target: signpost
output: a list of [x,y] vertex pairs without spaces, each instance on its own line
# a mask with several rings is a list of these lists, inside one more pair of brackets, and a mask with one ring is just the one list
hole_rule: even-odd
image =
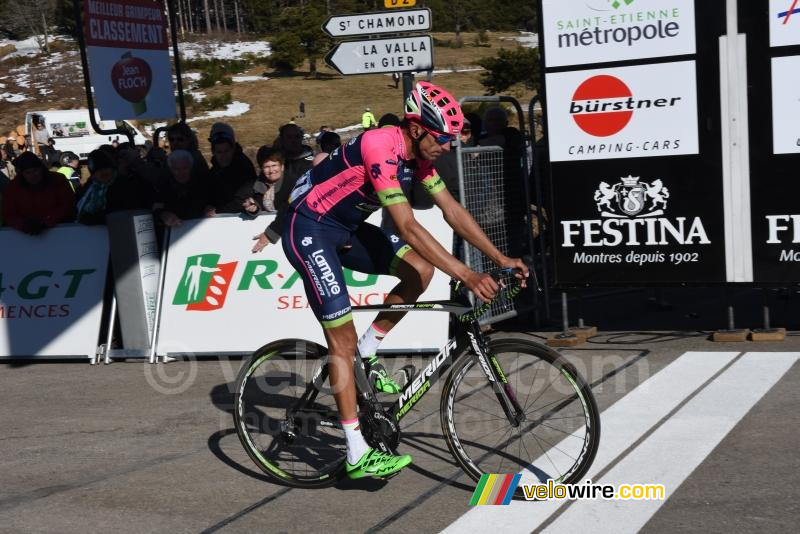
[[399,8],[412,7],[416,4],[416,0],[384,0],[384,6],[387,8]]
[[344,75],[369,74],[400,72],[426,71],[433,69],[433,44],[431,36],[426,35],[418,36],[343,42],[336,45],[325,58],[326,63]]
[[421,9],[387,12],[379,12],[334,16],[330,17],[322,28],[325,33],[332,37],[346,37],[369,34],[382,34],[404,32],[421,32],[430,30],[432,25],[430,9]]

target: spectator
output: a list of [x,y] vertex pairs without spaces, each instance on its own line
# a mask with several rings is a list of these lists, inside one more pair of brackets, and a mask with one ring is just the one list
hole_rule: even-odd
[[304,118],[305,116],[305,105],[304,101],[300,101],[299,104],[299,109],[298,118]]
[[393,72],[392,75],[392,79],[394,84],[394,88],[397,89],[399,88],[399,83],[401,79],[401,75],[397,72]]
[[77,213],[76,222],[89,225],[105,224],[106,215],[114,212],[135,209],[151,209],[153,202],[153,190],[147,183],[137,180],[128,174],[121,174],[117,172],[117,163],[109,152],[109,148],[105,145],[90,153],[87,161],[89,170],[91,174],[87,182],[78,189]]
[[257,177],[252,163],[243,152],[242,148],[236,141],[233,128],[225,123],[214,123],[209,139],[212,147],[212,166],[210,170],[210,203],[206,210],[206,216],[214,216],[221,213],[241,213],[243,202],[252,195],[253,187]]
[[37,115],[33,115],[33,131],[31,132],[32,138],[32,143],[34,151],[37,154],[44,160],[52,153],[53,149],[50,145],[50,137],[43,118]]
[[190,152],[194,158],[193,173],[196,176],[203,175],[207,178],[209,170],[208,163],[200,151],[197,137],[190,127],[185,122],[178,122],[167,128],[167,137],[171,150],[186,150]]
[[77,191],[81,184],[81,177],[79,169],[80,163],[79,158],[75,153],[67,151],[61,154],[60,161],[61,166],[58,168],[57,172],[63,175],[67,180],[73,192]]
[[70,220],[74,212],[74,194],[61,175],[47,170],[41,160],[32,153],[25,153],[15,159],[14,163],[18,177],[9,184],[3,195],[2,208],[5,224],[30,235],[36,235],[49,228]]
[[484,113],[483,123],[486,134],[479,139],[478,144],[482,146],[505,146],[505,137],[503,134],[504,129],[508,126],[508,116],[505,110],[500,107],[491,107]]
[[476,146],[478,139],[482,133],[482,121],[479,115],[476,113],[469,112],[471,113],[465,113],[465,117],[471,125],[472,135],[469,142],[469,146]]
[[298,178],[311,169],[313,164],[313,150],[303,143],[303,132],[297,125],[285,124],[279,130],[279,136],[274,147],[281,151],[284,156],[285,164],[283,181],[275,196],[275,207],[278,213],[274,221],[267,227],[263,233],[256,236],[257,242],[253,248],[253,252],[259,252],[270,243],[277,243],[283,231],[284,213],[288,205],[289,196]]
[[369,107],[366,107],[362,116],[361,123],[364,130],[371,130],[377,126],[377,122],[374,115]]
[[0,180],[6,179],[6,181],[14,179],[16,174],[11,155],[8,143],[0,144]]
[[285,167],[284,156],[279,150],[266,146],[262,146],[257,153],[257,164],[262,171],[254,185],[254,193],[252,197],[247,199],[243,206],[250,215],[256,215],[263,212],[274,213],[278,210],[275,205],[275,195],[282,185]]
[[196,161],[192,153],[187,150],[178,149],[171,152],[167,159],[169,173],[163,176],[156,186],[155,201],[153,207],[155,219],[170,227],[180,226],[184,220],[204,217],[205,209],[209,204],[209,187],[207,174],[202,173],[196,174]]
[[315,166],[324,159],[328,157],[328,155],[341,145],[341,138],[336,132],[327,132],[321,137],[320,148],[320,152],[315,157],[312,163],[313,166]]
[[317,133],[315,137],[315,141],[318,147],[319,147],[320,142],[322,135],[330,130],[329,126],[325,125],[322,125],[320,128],[319,132]]
[[377,126],[379,128],[390,126],[399,126],[401,121],[399,117],[392,113],[385,113],[379,120]]

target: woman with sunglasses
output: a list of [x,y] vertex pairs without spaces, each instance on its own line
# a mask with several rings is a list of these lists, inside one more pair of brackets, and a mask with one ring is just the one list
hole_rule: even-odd
[[[309,303],[324,330],[330,354],[330,381],[345,433],[347,448],[347,473],[350,478],[372,476],[383,477],[398,471],[412,462],[409,455],[392,455],[370,448],[362,436],[357,417],[356,392],[353,377],[353,358],[356,351],[366,360],[367,373],[378,391],[391,394],[399,393],[400,388],[388,375],[375,356],[379,343],[402,317],[402,313],[380,313],[358,344],[343,272],[344,267],[364,273],[393,275],[401,280],[386,297],[386,303],[414,303],[425,290],[433,275],[434,267],[461,281],[483,301],[491,300],[499,288],[491,276],[473,271],[444,249],[415,218],[406,196],[414,180],[421,182],[454,231],[494,260],[499,266],[517,268],[527,277],[527,268],[520,260],[506,257],[491,242],[468,212],[454,199],[433,167],[433,162],[450,148],[450,143],[464,126],[464,116],[456,99],[442,88],[427,82],[418,82],[412,90],[405,104],[405,116],[402,125],[367,131],[332,152],[330,156],[299,178],[291,193],[283,231],[282,244],[287,257],[302,278]],[[391,233],[365,222],[369,215],[382,207],[386,209],[398,231]]]

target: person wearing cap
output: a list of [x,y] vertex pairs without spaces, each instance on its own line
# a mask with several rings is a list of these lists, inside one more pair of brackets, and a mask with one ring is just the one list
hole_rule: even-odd
[[60,161],[61,166],[58,168],[57,172],[61,174],[66,178],[74,193],[80,185],[81,176],[79,171],[80,161],[78,156],[74,153],[69,151],[61,154]]
[[369,130],[375,128],[378,124],[374,115],[369,107],[366,107],[362,116],[361,123],[364,130]]
[[35,154],[29,152],[19,155],[14,161],[17,177],[7,186],[2,199],[2,209],[5,225],[31,235],[36,235],[49,228],[70,221],[74,212],[74,194],[62,175],[49,171]]
[[218,122],[213,125],[209,138],[212,149],[212,165],[210,171],[210,203],[206,208],[206,216],[213,216],[223,213],[243,213],[243,202],[252,195],[253,186],[257,178],[255,169],[251,161],[243,152],[242,148],[236,141],[234,130],[231,126],[225,123]]
[[150,185],[127,175],[120,174],[117,169],[118,164],[113,155],[113,149],[102,147],[91,152],[88,157],[87,164],[90,174],[88,181],[77,191],[77,209],[76,222],[88,225],[94,225],[105,224],[107,214],[122,211],[136,209],[150,209],[153,204],[154,191]]

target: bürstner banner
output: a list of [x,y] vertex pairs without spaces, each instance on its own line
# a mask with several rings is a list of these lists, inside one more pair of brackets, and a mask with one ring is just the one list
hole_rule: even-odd
[[[244,221],[237,217],[221,217],[186,222],[171,232],[162,307],[161,327],[158,343],[158,354],[185,353],[251,352],[266,343],[285,338],[302,338],[325,344],[322,329],[308,305],[302,281],[286,258],[281,245],[270,245],[257,255],[251,254],[252,236],[258,234],[275,216],[266,214],[252,221]],[[445,313],[425,311],[409,314],[386,338],[380,349],[440,349],[448,339],[448,317]],[[395,277],[363,274],[345,269],[345,278],[352,305],[382,304],[387,293],[398,283]],[[452,248],[452,231],[437,210],[416,211],[415,216],[448,251]],[[422,300],[449,299],[449,277],[437,271]],[[358,333],[366,331],[375,313],[354,313]],[[369,218],[373,224],[380,224],[380,212]]]
[[84,0],[84,30],[91,80],[101,118],[105,120],[159,118],[172,118],[176,116],[175,98],[167,32],[167,19],[163,0]]
[[545,63],[547,67],[594,64],[616,61],[695,54],[695,17],[694,0],[542,0],[545,43]]
[[66,225],[51,229],[39,236],[32,237],[11,229],[0,229],[0,297],[0,357],[39,357],[92,356],[97,348],[109,251],[106,228]]
[[672,63],[554,73],[546,74],[549,144],[551,162],[697,154],[699,150],[698,140],[696,66],[693,60]]

